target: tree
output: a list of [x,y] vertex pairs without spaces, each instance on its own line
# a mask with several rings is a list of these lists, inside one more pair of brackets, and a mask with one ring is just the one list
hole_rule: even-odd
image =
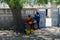
[[41,4],[45,5],[43,4],[48,4],[49,1],[51,4],[60,5],[60,0],[35,0],[34,3],[35,4],[40,5]]
[[43,5],[48,3],[48,0],[34,0],[34,4],[40,5],[41,3]]
[[60,0],[49,0],[51,4],[60,5]]
[[[26,3],[26,0],[3,0],[3,2],[7,3],[9,6],[12,12],[13,16],[14,25],[18,26],[17,27],[16,30],[21,32],[23,32],[24,27],[23,29],[22,24],[22,20],[21,9],[23,8],[23,4]],[[18,28],[19,28],[19,29],[18,30]],[[21,30],[22,30],[23,31],[21,31]]]
[[55,0],[55,4],[57,5],[60,5],[60,0]]

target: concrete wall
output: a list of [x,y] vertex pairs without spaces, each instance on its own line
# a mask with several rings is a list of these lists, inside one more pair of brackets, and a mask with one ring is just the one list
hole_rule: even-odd
[[[13,22],[13,18],[12,13],[10,9],[0,9],[0,30],[1,28],[8,29],[13,28],[14,27]],[[31,8],[29,9],[23,9],[21,10],[22,16],[23,19],[27,17],[29,14],[33,16],[33,14],[37,13],[36,12],[36,9],[35,8]]]

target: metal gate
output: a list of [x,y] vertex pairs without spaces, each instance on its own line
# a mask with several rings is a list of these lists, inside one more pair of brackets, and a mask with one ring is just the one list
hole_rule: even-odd
[[[59,14],[58,10],[59,12],[58,8],[41,8],[40,7],[39,12],[41,16],[39,25],[41,26],[39,27],[46,27],[46,19],[47,19],[46,14],[46,12],[47,14],[46,9],[51,9],[51,18],[50,16],[51,20],[51,27],[54,26],[54,27],[58,27],[58,14]],[[49,13],[48,12],[48,14],[49,14]],[[49,20],[50,20],[50,19],[49,18]],[[48,25],[48,24],[47,23],[47,25]]]
[[45,27],[46,25],[45,26],[46,20],[46,9],[40,8],[42,9],[39,9],[40,16],[40,20],[39,25],[41,27]]
[[52,26],[57,27],[58,25],[58,16],[59,12],[58,14],[58,8],[52,8],[52,12],[51,10],[52,14]]
[[59,11],[58,18],[58,25],[60,28],[60,8],[57,9],[59,10],[58,13]]

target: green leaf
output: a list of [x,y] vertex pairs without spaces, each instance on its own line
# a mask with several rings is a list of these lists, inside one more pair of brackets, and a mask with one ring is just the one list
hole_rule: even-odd
[[3,2],[7,3],[10,7],[11,8],[22,8],[24,3],[26,3],[26,0],[3,0]]

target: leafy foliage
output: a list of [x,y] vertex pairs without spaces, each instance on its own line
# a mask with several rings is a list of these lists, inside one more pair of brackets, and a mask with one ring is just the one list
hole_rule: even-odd
[[4,0],[2,1],[8,4],[10,8],[22,8],[24,6],[22,5],[26,3],[27,4],[31,4],[32,2],[33,1],[33,3],[38,5],[43,4],[48,4],[48,1],[50,1],[51,4],[56,3],[54,4],[59,5],[60,4],[60,0],[56,0],[54,1],[56,2],[52,2],[55,0],[34,0],[35,1],[32,0]]
[[34,3],[39,5],[42,4],[48,4],[48,1],[52,4],[55,3],[53,4],[60,5],[60,0],[39,0],[35,0]]
[[27,0],[4,0],[2,1],[8,4],[10,8],[22,8],[23,7],[23,3],[27,2],[25,1]]
[[34,4],[40,5],[41,4],[47,4],[48,2],[48,0],[34,0]]
[[50,3],[53,4],[53,3],[57,5],[60,5],[60,0],[50,0]]
[[40,5],[41,4],[47,4],[49,2],[46,0],[3,0],[5,2],[11,7],[9,8],[15,8],[13,7],[18,8],[22,8],[24,3],[29,4],[31,4],[32,2],[33,1],[34,4]]
[[56,5],[60,5],[60,0],[55,0],[56,2],[55,3]]

